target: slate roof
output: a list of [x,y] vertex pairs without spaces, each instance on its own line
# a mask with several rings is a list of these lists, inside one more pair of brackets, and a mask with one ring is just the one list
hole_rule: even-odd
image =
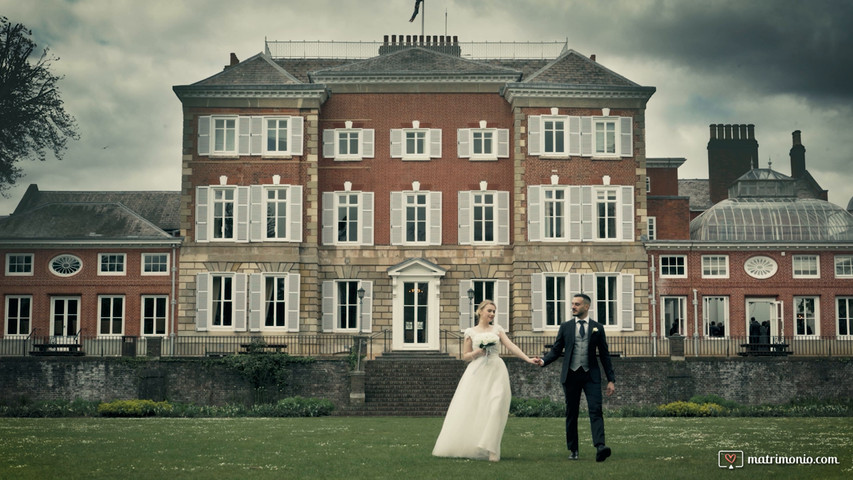
[[588,85],[607,86],[638,87],[639,85],[618,74],[587,57],[573,50],[568,50],[557,58],[523,80],[526,83]]
[[692,211],[704,211],[712,207],[713,203],[710,198],[710,185],[708,179],[678,179],[678,196],[689,196],[689,209]]
[[[49,204],[111,204],[120,205],[164,232],[175,233],[180,230],[180,192],[176,191],[40,191],[36,185],[32,183],[18,205],[10,219],[23,215],[27,212]],[[102,214],[113,212],[123,215],[119,210],[103,209]]]
[[0,240],[58,240],[95,241],[100,242],[111,241],[171,240],[175,238],[120,203],[47,203],[0,221]]
[[258,54],[233,66],[226,67],[224,71],[193,84],[195,86],[230,86],[253,85],[283,85],[304,83],[292,75],[266,55]]

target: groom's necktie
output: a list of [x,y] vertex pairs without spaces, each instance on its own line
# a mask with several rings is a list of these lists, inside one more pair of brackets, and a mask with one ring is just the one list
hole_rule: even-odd
[[585,336],[585,323],[587,323],[583,320],[581,320],[579,321],[580,325],[580,337],[582,340]]

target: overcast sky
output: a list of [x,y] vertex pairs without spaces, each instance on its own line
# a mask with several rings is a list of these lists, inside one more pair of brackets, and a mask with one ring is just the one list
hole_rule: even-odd
[[[595,54],[599,63],[641,85],[657,87],[646,112],[647,157],[686,157],[679,178],[707,178],[707,147],[710,123],[754,124],[761,164],[790,175],[791,132],[801,129],[807,168],[836,204],[846,207],[853,194],[853,28],[853,2],[842,0],[731,0],[685,1],[617,0],[426,0],[425,31],[432,36],[446,33],[462,41],[568,41],[568,47],[585,55]],[[233,51],[241,61],[264,50],[264,40],[380,41],[385,34],[420,34],[420,18],[409,24],[415,0],[133,0],[0,0],[0,14],[33,30],[34,40],[60,58],[51,71],[64,77],[60,86],[67,111],[77,119],[81,140],[71,143],[63,161],[21,162],[26,176],[0,200],[0,215],[12,212],[31,182],[43,190],[179,190],[181,170],[181,106],[171,87],[190,84],[221,71]]]

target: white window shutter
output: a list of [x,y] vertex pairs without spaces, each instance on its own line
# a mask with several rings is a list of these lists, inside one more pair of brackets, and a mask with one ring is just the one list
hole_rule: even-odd
[[432,245],[442,245],[442,235],[441,226],[442,216],[441,207],[442,191],[434,191],[429,193],[428,202],[429,202],[430,214],[428,243]]
[[619,303],[621,317],[620,322],[622,330],[630,331],[634,331],[634,276],[629,274],[622,274],[620,277],[620,291],[621,297]]
[[533,242],[542,240],[542,198],[542,187],[537,185],[528,186],[527,199],[528,234],[528,241]]
[[266,234],[266,224],[265,222],[266,214],[264,206],[264,188],[259,185],[252,185],[250,188],[250,223],[249,227],[250,233],[250,242],[261,242],[265,240]]
[[472,194],[472,191],[458,191],[458,216],[457,243],[460,245],[468,245],[472,244],[472,232],[471,210],[470,206]]
[[250,155],[251,117],[245,116],[239,116],[237,120],[238,152],[239,155]]
[[209,187],[203,186],[196,187],[196,191],[195,228],[195,234],[196,242],[208,242],[209,240],[208,222],[209,202]]
[[264,278],[261,274],[250,274],[249,277],[249,331],[258,333],[261,329],[262,319],[264,316],[264,303],[262,295],[262,291],[265,283]]
[[286,292],[287,296],[286,311],[287,311],[286,325],[288,332],[298,332],[300,327],[299,323],[300,301],[300,285],[301,275],[294,273],[288,273],[286,280]]
[[568,229],[568,239],[571,241],[579,241],[583,240],[582,230],[583,226],[582,204],[581,195],[581,186],[573,185],[568,187],[566,195],[568,202],[568,217],[567,221]]
[[295,242],[302,242],[302,206],[303,202],[302,195],[303,189],[301,185],[294,185],[289,187],[288,192],[288,200],[289,230],[287,236],[290,241]]
[[250,155],[260,155],[263,153],[264,143],[264,118],[260,116],[253,116],[251,119],[250,144]]
[[429,129],[430,148],[429,152],[430,154],[430,158],[442,158],[442,133],[441,129]]
[[291,155],[298,156],[303,155],[304,123],[304,118],[300,116],[289,117],[289,148]]
[[501,191],[496,192],[497,208],[497,213],[495,218],[497,234],[497,243],[501,245],[508,245],[510,242],[510,220],[511,216],[510,212],[509,195],[509,191]]
[[375,155],[375,133],[374,129],[364,129],[361,131],[362,153],[362,158],[373,158]]
[[621,236],[623,241],[635,241],[634,220],[634,190],[632,186],[622,186],[620,190],[622,234]]
[[470,158],[470,129],[457,129],[457,154],[458,158]]
[[544,274],[540,273],[535,273],[531,275],[531,310],[532,316],[531,318],[533,331],[544,331],[544,325]]
[[247,327],[247,274],[241,273],[237,273],[234,277],[234,291],[232,296],[234,304],[234,312],[233,327],[235,331],[246,331]]
[[632,141],[633,137],[632,132],[632,117],[620,117],[620,134],[621,138],[620,145],[620,155],[624,157],[629,157],[633,156],[633,148]]
[[322,136],[323,142],[323,158],[335,158],[335,147],[337,139],[337,133],[335,129],[325,129]]
[[[585,293],[589,296],[589,291],[584,291],[584,288],[588,290],[589,286],[581,284],[581,274],[575,273],[569,273],[566,284],[567,292],[565,292],[565,296],[570,303],[574,295],[580,293]],[[570,313],[570,307],[569,309],[569,315]]]
[[374,245],[374,192],[363,192],[361,195],[360,203],[362,211],[361,214],[361,238],[360,243],[363,245]]
[[581,127],[580,131],[581,133],[581,156],[592,156],[593,152],[593,134],[592,117],[581,117],[580,121]]
[[595,218],[595,206],[593,196],[593,190],[592,186],[581,186],[581,197],[582,233],[582,240],[592,240],[596,237]]
[[390,196],[391,204],[390,227],[390,239],[392,245],[401,245],[403,242],[403,192],[391,192]]
[[331,332],[334,330],[335,322],[335,295],[336,285],[334,281],[322,281],[322,330],[325,332]]
[[473,288],[473,280],[461,280],[459,290],[459,325],[460,331],[464,331],[466,329],[474,326],[473,319],[473,307],[471,304],[472,300],[469,300],[467,291]]
[[497,311],[496,318],[496,323],[508,331],[510,330],[509,319],[510,304],[509,297],[509,292],[510,284],[508,280],[497,280],[495,283],[495,299]]
[[198,119],[198,130],[197,147],[199,155],[210,155],[210,134],[211,116],[200,116]]
[[210,302],[210,273],[199,273],[196,277],[196,331],[202,332],[207,331],[209,322]]
[[527,145],[528,155],[542,155],[541,135],[542,125],[542,116],[528,116],[528,140]]
[[236,227],[236,236],[235,240],[238,242],[249,242],[249,211],[250,195],[248,186],[238,186],[236,194],[237,202],[235,216]]
[[[596,290],[595,275],[591,273],[581,274],[581,289],[580,293],[584,293],[591,298],[590,308],[588,314],[590,319],[598,320],[596,316],[596,298],[597,300]],[[571,292],[570,295],[573,295],[580,292]]]
[[360,301],[361,303],[360,307],[361,311],[360,316],[361,316],[360,323],[361,333],[372,333],[372,293],[373,281],[361,281],[359,286],[365,290],[364,298]]
[[391,129],[390,134],[390,154],[391,158],[403,158],[403,144],[402,146],[403,130],[401,129]]
[[568,151],[569,155],[581,156],[581,117],[577,116],[570,116],[568,119]]
[[510,136],[509,135],[509,129],[497,129],[497,158],[509,158],[510,154],[509,145]]
[[336,236],[335,227],[336,222],[335,207],[335,192],[324,192],[322,196],[322,243],[325,245],[331,245],[335,243]]

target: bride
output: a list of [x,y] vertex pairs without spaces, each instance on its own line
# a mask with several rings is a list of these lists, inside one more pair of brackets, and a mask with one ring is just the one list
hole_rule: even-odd
[[476,326],[465,330],[462,360],[470,362],[459,382],[456,391],[448,408],[444,423],[433,450],[433,456],[484,459],[496,462],[500,460],[500,445],[509,412],[511,396],[509,378],[506,365],[499,355],[501,343],[516,356],[533,365],[538,365],[538,357],[530,358],[506,336],[504,329],[498,325],[492,325],[496,312],[494,301],[485,300],[478,306],[476,314],[477,321]]

